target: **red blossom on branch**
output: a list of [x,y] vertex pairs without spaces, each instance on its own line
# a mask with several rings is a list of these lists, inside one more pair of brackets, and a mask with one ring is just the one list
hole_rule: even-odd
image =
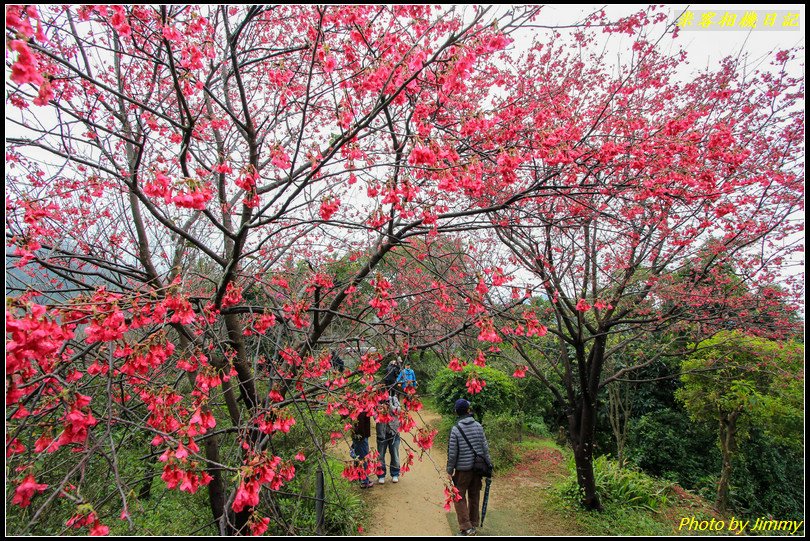
[[421,450],[426,451],[430,449],[433,445],[435,437],[438,433],[438,429],[431,430],[423,427],[418,429],[417,433],[414,436],[414,441]]
[[581,312],[585,312],[591,309],[591,305],[584,299],[579,299],[576,305],[576,310]]
[[481,392],[486,385],[486,381],[478,378],[475,374],[471,373],[467,380],[466,385],[469,394],[473,395]]
[[12,499],[12,503],[24,508],[30,505],[31,499],[37,492],[43,492],[50,486],[46,484],[41,484],[36,482],[33,475],[29,474],[18,484],[15,490],[15,494]]
[[36,85],[41,85],[45,82],[40,72],[39,61],[35,55],[24,41],[20,40],[12,40],[9,45],[9,49],[18,53],[16,62],[12,66],[11,80],[18,84],[30,83]]
[[325,199],[321,204],[320,208],[319,213],[321,217],[324,221],[327,221],[336,213],[340,206],[340,199]]
[[448,364],[448,368],[453,371],[457,372],[461,372],[467,364],[466,362],[463,362],[455,356],[451,356],[450,362]]
[[453,503],[461,500],[462,498],[460,493],[458,489],[454,486],[446,486],[444,489],[445,501],[443,507],[445,511],[450,511],[451,507]]

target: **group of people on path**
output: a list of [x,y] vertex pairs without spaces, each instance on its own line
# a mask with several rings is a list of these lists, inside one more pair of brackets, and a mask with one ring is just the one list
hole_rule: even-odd
[[[398,395],[409,394],[415,391],[417,387],[416,375],[407,360],[404,365],[400,357],[389,363],[383,383],[388,391],[388,399],[379,404],[375,430],[377,449],[381,469],[377,471],[377,484],[384,484],[388,471],[386,464],[386,455],[390,456],[390,475],[393,483],[398,483],[400,470],[399,451],[400,442],[398,413],[400,408]],[[371,422],[369,417],[365,412],[361,412],[354,426],[351,450],[351,456],[358,464],[363,462],[370,452],[369,441],[371,434]],[[361,488],[369,488],[373,486],[374,482],[365,475],[361,475],[360,482]]]
[[[451,429],[449,437],[446,471],[453,485],[458,491],[458,499],[454,503],[460,530],[457,534],[463,536],[476,535],[476,529],[481,525],[480,500],[483,478],[491,476],[492,463],[487,440],[482,425],[471,415],[471,403],[465,399],[455,401],[454,409],[458,419]],[[386,464],[386,455],[390,456],[390,474],[393,483],[398,483],[400,470],[399,453],[400,440],[398,415],[400,406],[398,395],[413,393],[417,386],[415,374],[407,360],[402,367],[402,359],[389,362],[383,382],[389,392],[388,398],[379,405],[375,431],[380,467],[377,471],[377,483],[384,484],[388,471]],[[370,452],[368,441],[371,435],[370,417],[363,411],[354,426],[351,456],[358,463],[362,462]],[[370,488],[375,484],[365,474],[360,477],[361,488]],[[486,465],[489,473],[482,473],[480,466],[482,460]]]
[[418,385],[416,379],[415,373],[411,367],[410,361],[405,361],[403,367],[403,360],[399,356],[397,359],[390,362],[383,381],[391,396],[397,393],[404,393],[409,394],[415,391]]
[[[386,401],[380,404],[378,408],[378,416],[375,429],[378,455],[380,467],[377,471],[378,483],[384,485],[388,470],[386,463],[386,455],[390,455],[390,474],[393,482],[398,484],[400,471],[399,452],[400,439],[398,414],[400,405],[397,396],[389,395]],[[370,417],[365,412],[361,412],[354,426],[352,445],[350,453],[352,457],[358,465],[364,462],[370,450],[368,441],[371,435]],[[374,483],[364,472],[359,479],[361,488],[371,488]]]

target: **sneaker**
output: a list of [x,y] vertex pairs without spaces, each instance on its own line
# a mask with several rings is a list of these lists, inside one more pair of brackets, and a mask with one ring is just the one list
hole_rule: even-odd
[[361,483],[361,489],[365,489],[373,487],[373,482],[367,481],[369,482],[365,482]]
[[470,528],[470,529],[465,530],[461,530],[455,535],[460,536],[475,536],[476,532],[474,528]]
[[379,485],[380,484],[384,484],[385,483],[385,479],[384,477],[380,477],[378,480]]
[[394,483],[398,483],[399,479],[399,477],[397,476],[393,476],[392,478],[392,482]]

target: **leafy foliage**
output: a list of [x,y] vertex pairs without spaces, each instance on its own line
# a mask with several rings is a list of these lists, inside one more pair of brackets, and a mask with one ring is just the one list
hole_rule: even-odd
[[719,425],[718,439],[723,459],[717,493],[717,506],[724,512],[731,504],[734,496],[730,494],[734,459],[738,451],[739,440],[747,437],[750,427],[760,427],[772,440],[798,448],[802,447],[803,425],[803,347],[793,342],[781,343],[744,335],[738,332],[722,332],[698,345],[697,351],[683,363],[682,387],[676,393],[694,419]]
[[716,435],[705,426],[691,422],[686,412],[681,409],[666,409],[648,413],[633,421],[629,444],[629,459],[640,468],[652,475],[672,480],[689,489],[697,489],[707,485],[714,487],[714,476],[719,468],[720,458],[716,443]]
[[[437,407],[442,414],[454,415],[454,404],[459,398],[464,398],[470,401],[472,411],[481,422],[487,414],[495,416],[500,414],[514,412],[518,406],[518,390],[512,378],[503,372],[494,368],[477,366],[469,364],[460,371],[454,371],[447,368],[440,370],[430,384],[430,391],[434,396]],[[473,376],[484,380],[486,384],[480,392],[475,394],[470,393],[467,387],[467,382]]]
[[[668,499],[669,484],[653,478],[636,469],[630,468],[620,468],[616,462],[605,456],[600,456],[594,460],[594,471],[597,489],[601,498],[606,502],[611,502],[616,508],[639,509],[654,511],[665,505]],[[560,487],[559,491],[562,496],[568,499],[571,504],[579,504],[582,500],[582,496],[574,474],[575,468],[573,461],[569,461],[569,470],[573,473]]]
[[521,418],[508,414],[502,414],[497,416],[490,416],[488,421],[484,427],[485,429],[491,456],[496,472],[505,470],[517,463],[519,458],[517,445],[520,440],[515,436],[523,431]]
[[682,388],[675,393],[694,418],[709,421],[736,411],[743,413],[747,424],[759,425],[774,439],[788,445],[801,445],[803,421],[803,346],[794,342],[777,342],[749,336],[736,332],[723,332],[699,344],[697,352],[683,363]]
[[805,487],[805,459],[803,451],[793,446],[786,446],[775,441],[760,430],[752,429],[749,438],[741,444],[735,465],[735,473],[732,479],[732,503],[735,509],[749,517],[773,516],[785,520],[804,520]]

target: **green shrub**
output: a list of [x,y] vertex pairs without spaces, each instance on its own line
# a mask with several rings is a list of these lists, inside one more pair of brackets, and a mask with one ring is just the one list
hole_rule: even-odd
[[[273,504],[285,520],[285,524],[279,524],[272,520],[267,534],[280,535],[312,535],[316,533],[315,489],[317,467],[320,465],[323,469],[325,484],[324,533],[328,535],[357,535],[357,527],[363,520],[365,511],[362,501],[354,485],[342,477],[343,463],[339,460],[326,456],[318,461],[320,450],[316,447],[328,445],[328,434],[342,429],[343,421],[335,415],[327,415],[321,411],[309,411],[295,414],[299,420],[287,434],[277,434],[273,440],[273,452],[288,459],[300,450],[307,456],[307,460],[296,464],[296,477],[274,497]],[[312,439],[312,433],[320,435],[321,441],[317,446]],[[268,508],[263,516],[273,516]]]
[[522,430],[522,420],[518,417],[506,414],[503,414],[496,417],[491,417],[484,427],[490,451],[490,454],[496,471],[505,470],[513,466],[518,462],[519,458],[517,445],[518,439],[514,436]]
[[[344,465],[339,460],[327,458],[327,467],[324,471],[324,493],[325,497],[324,512],[324,535],[356,535],[358,525],[362,523],[365,513],[363,502],[355,486],[340,476]],[[272,520],[267,534],[278,535],[312,535],[316,533],[316,503],[313,497],[315,493],[316,469],[315,465],[297,473],[296,478],[279,493],[274,495],[274,505],[285,519],[285,524],[280,524]],[[259,514],[269,514],[260,509]],[[297,495],[310,496],[302,498]]]
[[[489,446],[491,456],[496,472],[505,470],[515,465],[519,460],[518,444],[521,440],[521,434],[531,435],[539,437],[548,437],[548,430],[540,417],[525,417],[521,414],[502,414],[497,416],[488,416],[486,421],[483,425]],[[438,428],[439,432],[435,440],[446,447],[450,430],[458,418],[455,414],[443,416]]]
[[553,436],[542,417],[529,416],[524,419],[524,426],[527,433],[540,438],[552,438]]
[[[452,371],[448,368],[441,369],[429,385],[429,389],[435,400],[436,405],[441,413],[454,416],[454,403],[460,398],[465,398],[471,402],[473,411],[480,422],[487,414],[495,415],[514,412],[518,403],[517,387],[511,377],[499,370],[489,367],[480,367],[469,363],[461,372]],[[478,394],[470,394],[466,386],[469,377],[475,377],[483,380],[487,383]]]
[[446,368],[447,362],[434,352],[430,350],[426,350],[418,355],[412,355],[410,359],[412,363],[412,367],[421,386],[423,382],[429,382],[444,368]]
[[449,434],[452,427],[457,420],[457,416],[454,414],[452,415],[443,415],[437,428],[439,432],[436,437],[435,441],[445,447],[447,447],[449,440]]
[[[750,438],[742,443],[734,467],[734,473],[732,477],[732,503],[737,512],[751,518],[766,516],[779,517],[779,520],[804,520],[804,459],[802,451],[790,448],[775,441],[762,431],[753,429]],[[712,500],[716,494],[712,493]]]
[[523,412],[529,417],[534,418],[543,419],[545,425],[550,427],[550,421],[556,418],[557,414],[554,407],[554,399],[553,395],[543,383],[538,379],[530,376],[524,378],[514,379],[518,390],[518,394],[517,398],[518,402],[516,409]]

